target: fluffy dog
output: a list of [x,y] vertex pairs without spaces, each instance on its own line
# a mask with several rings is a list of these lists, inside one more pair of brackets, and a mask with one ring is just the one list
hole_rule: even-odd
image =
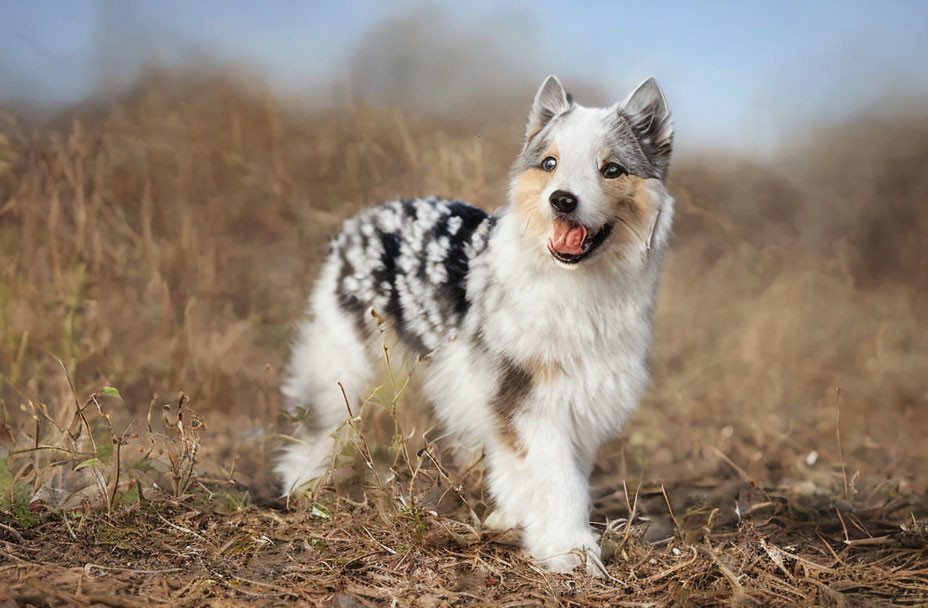
[[[332,455],[332,433],[347,417],[339,381],[353,404],[362,400],[373,383],[381,338],[377,318],[393,330],[410,358],[428,356],[417,372],[441,423],[462,447],[485,454],[489,489],[496,507],[485,523],[490,527],[522,529],[525,550],[553,571],[568,571],[601,551],[589,521],[591,505],[588,480],[598,446],[618,433],[649,381],[646,364],[662,256],[670,235],[674,203],[665,186],[674,132],[664,95],[653,77],[645,81],[622,102],[604,109],[576,105],[554,75],[540,86],[530,110],[523,148],[512,167],[508,206],[492,215],[463,202],[437,198],[394,201],[372,208],[347,221],[332,245],[309,301],[309,319],[298,329],[283,393],[290,404],[310,411],[301,441],[287,447],[276,468],[287,493],[323,473]],[[597,559],[585,563],[592,573]]]

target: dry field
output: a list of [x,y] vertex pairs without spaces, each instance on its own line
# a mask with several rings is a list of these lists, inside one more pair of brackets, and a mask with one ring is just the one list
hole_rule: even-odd
[[38,128],[0,112],[0,606],[715,606],[928,606],[928,115],[915,111],[858,117],[840,125],[820,126],[765,163],[716,154],[679,156],[670,176],[680,208],[658,308],[652,389],[620,438],[603,450],[594,477],[596,526],[602,531],[607,580],[546,574],[520,555],[512,537],[480,529],[487,508],[479,469],[455,470],[415,394],[415,370],[395,369],[343,430],[339,464],[317,491],[286,504],[277,498],[265,464],[294,426],[279,410],[278,383],[290,333],[327,241],[343,218],[374,201],[434,193],[499,207],[521,129],[521,109],[500,108],[482,122],[346,103],[338,109],[299,109],[223,78],[184,79],[152,74],[128,95],[82,108]]

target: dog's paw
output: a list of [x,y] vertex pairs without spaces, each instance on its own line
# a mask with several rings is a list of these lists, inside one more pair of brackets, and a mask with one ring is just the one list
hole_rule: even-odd
[[543,559],[538,560],[545,568],[553,572],[564,573],[572,572],[583,565],[588,575],[599,578],[603,578],[607,576],[599,557],[599,550],[597,546],[596,548],[576,549],[564,554],[557,555]]
[[570,552],[564,554],[556,555],[545,558],[536,557],[536,560],[548,570],[559,573],[567,573],[572,571],[582,564],[579,552]]
[[584,566],[588,574],[598,577],[602,577],[606,575],[602,566],[601,558],[601,549],[594,534],[590,533],[583,535],[582,539],[570,544],[558,543],[535,549],[529,552],[537,561],[550,571],[562,573],[570,572],[580,566]]

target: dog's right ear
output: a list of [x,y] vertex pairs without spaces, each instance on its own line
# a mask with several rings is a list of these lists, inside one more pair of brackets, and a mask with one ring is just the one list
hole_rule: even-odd
[[653,77],[649,77],[636,88],[620,106],[620,113],[625,116],[636,135],[642,150],[657,170],[662,179],[665,175],[670,158],[673,140],[674,128],[669,109],[662,89]]
[[544,127],[555,116],[570,108],[571,99],[556,76],[550,75],[545,80],[536,93],[533,104],[528,116],[524,146],[527,147],[529,143]]

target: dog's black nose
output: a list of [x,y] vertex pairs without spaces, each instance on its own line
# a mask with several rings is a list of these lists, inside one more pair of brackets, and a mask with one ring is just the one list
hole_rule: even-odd
[[561,190],[557,190],[552,193],[549,198],[550,204],[558,211],[564,213],[570,213],[576,209],[578,202],[576,196],[569,192]]

